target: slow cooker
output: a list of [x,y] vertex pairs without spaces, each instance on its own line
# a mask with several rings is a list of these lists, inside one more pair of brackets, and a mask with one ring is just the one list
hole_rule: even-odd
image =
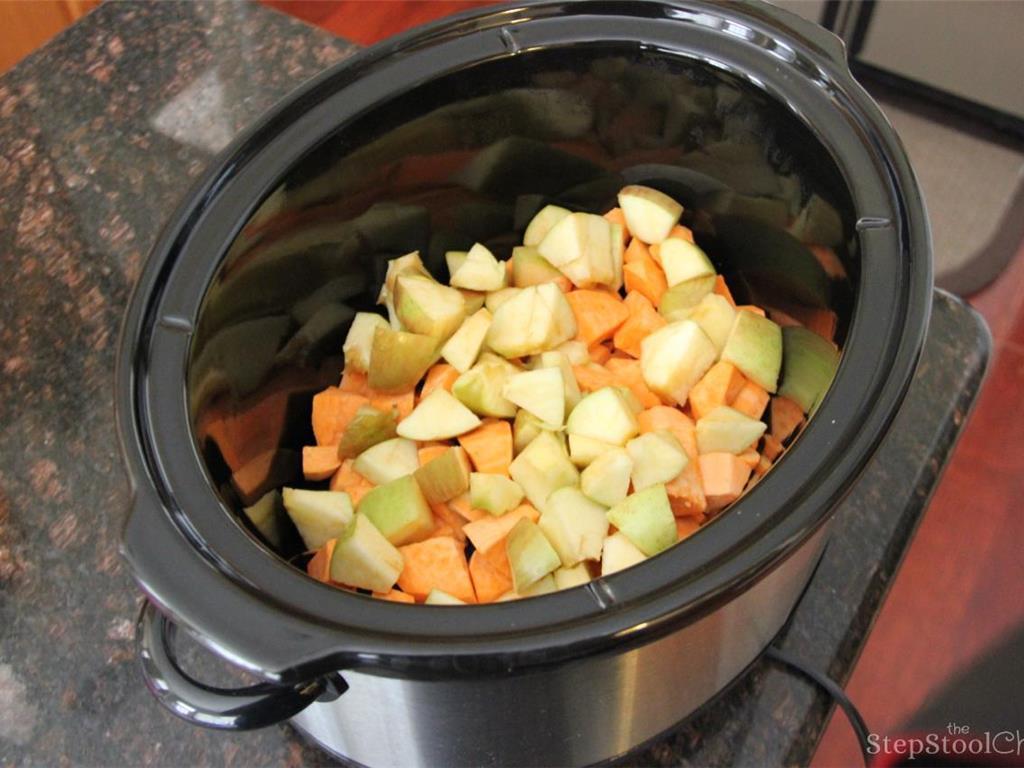
[[[780,631],[826,544],[829,518],[882,439],[908,387],[926,330],[931,294],[930,236],[921,196],[899,140],[875,104],[850,76],[841,42],[815,25],[766,4],[620,0],[548,1],[466,13],[376,45],[322,73],[282,101],[220,155],[171,216],[144,268],[126,316],[119,352],[117,414],[134,493],[122,546],[146,600],[136,635],[146,683],[164,707],[199,726],[245,730],[285,720],[334,755],[368,766],[589,764],[615,758],[671,728],[738,676]],[[843,351],[838,374],[813,418],[776,466],[743,498],[678,546],[625,571],[546,596],[470,608],[393,604],[338,590],[308,578],[295,540],[273,552],[240,513],[267,489],[301,481],[300,446],[311,443],[308,415],[312,393],[339,380],[341,344],[354,311],[372,309],[387,260],[413,250],[444,280],[444,252],[479,241],[506,255],[532,214],[544,202],[602,213],[625,183],[654,185],[686,205],[684,220],[742,298],[797,317],[825,318]],[[174,652],[177,627],[262,682],[237,689],[214,688],[185,673]]]

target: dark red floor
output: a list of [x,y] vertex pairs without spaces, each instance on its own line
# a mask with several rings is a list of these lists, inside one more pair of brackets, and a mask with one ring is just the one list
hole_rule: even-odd
[[[993,361],[979,403],[929,508],[847,689],[875,733],[892,733],[953,673],[963,668],[1024,619],[1022,542],[1024,538],[1024,514],[1018,507],[1024,495],[1024,426],[1019,399],[1024,387],[1024,247],[1011,266],[993,285],[970,299],[990,325],[994,339]],[[272,5],[354,41],[369,44],[420,23],[486,3],[473,0],[330,2],[284,2],[273,0]],[[812,764],[817,767],[859,765],[859,752],[846,722],[837,717],[828,729]]]

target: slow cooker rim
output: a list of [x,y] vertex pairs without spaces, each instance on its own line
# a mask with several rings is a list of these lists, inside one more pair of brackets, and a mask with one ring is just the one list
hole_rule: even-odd
[[[153,251],[154,255],[137,287],[122,338],[118,377],[121,395],[118,404],[122,441],[134,476],[158,487],[159,461],[153,452],[153,434],[142,435],[135,410],[126,405],[138,395],[137,384],[145,385],[144,369],[132,364],[132,358],[147,340],[158,320],[151,314],[158,305],[151,289],[161,273],[170,266],[167,261],[184,242],[184,234],[214,196],[215,189],[224,179],[224,170],[238,160],[240,151],[248,146],[251,140],[283,114],[280,104],[269,116],[222,155],[221,162],[213,164],[205,177],[195,186],[200,195],[190,194],[169,223]],[[720,588],[707,593],[699,604],[676,605],[675,610],[647,611],[658,616],[657,621],[648,623],[644,630],[634,630],[639,622],[628,620],[625,615],[650,606],[658,600],[645,600],[643,605],[624,605],[616,610],[599,614],[593,623],[603,627],[577,627],[588,631],[567,632],[557,628],[549,632],[536,632],[546,640],[539,645],[550,645],[548,635],[562,635],[563,646],[577,652],[586,646],[605,646],[611,642],[623,642],[627,634],[633,638],[655,633],[657,622],[663,629],[671,624],[693,619],[699,611],[705,611],[747,586],[752,579],[762,577],[772,565],[782,559],[828,518],[830,508],[852,480],[835,490],[827,505],[821,508],[797,533],[778,531],[785,536],[782,543],[763,540],[745,550],[748,566],[733,574],[728,582],[719,582]],[[919,318],[916,326],[904,330],[898,350],[898,365],[892,369],[903,372],[886,392],[888,419],[892,417],[906,387],[922,340],[927,314],[926,304],[930,296],[930,270],[926,259],[917,259],[916,266],[908,275],[907,298],[911,318]],[[920,200],[913,178],[904,160],[891,150],[899,145],[891,130],[869,102],[865,104],[863,94],[844,68],[825,61],[832,82],[842,84],[841,92],[860,97],[861,118],[872,124],[878,142],[889,145],[880,154],[889,155],[887,162],[895,162],[897,167],[892,169],[911,208]],[[450,29],[456,22],[442,22],[425,31],[413,33],[386,45],[382,51],[370,51],[366,59],[371,62],[386,58],[393,53],[422,44],[438,30]],[[478,607],[472,614],[501,611],[507,618],[509,609],[520,610],[532,604],[550,603],[553,611],[557,602],[573,597],[590,600],[601,595],[583,598],[583,590],[575,590],[561,594],[533,600],[513,606]],[[628,594],[637,584],[644,569],[654,565],[654,561],[613,577],[617,587],[604,596],[615,603],[615,593]],[[907,238],[918,243],[917,252],[926,253],[928,248],[927,224],[918,217],[902,222],[902,229]],[[350,60],[323,74],[282,103],[291,104],[312,93],[340,70],[355,66],[357,62]],[[486,27],[489,20],[509,12],[505,7],[461,14],[457,24],[474,21],[478,28]],[[473,638],[463,646],[446,650],[454,655],[484,653],[495,644],[493,638]],[[366,611],[368,600],[332,590],[309,581],[310,594],[330,592],[336,601],[360,601],[359,608]],[[168,592],[155,595],[168,611],[187,620],[189,612]],[[709,8],[697,2],[646,3],[647,8],[656,7],[677,11]],[[132,552],[133,541],[126,541],[126,548],[138,576],[148,570],[139,560],[139,552]],[[356,660],[363,663],[381,663],[376,654],[365,652]],[[374,604],[374,608],[380,608],[391,613],[410,610],[399,606]],[[828,398],[808,431],[829,413]],[[406,636],[401,643],[388,638],[390,647],[408,646],[415,641]],[[230,563],[221,562],[220,569],[212,569],[217,577],[223,578],[222,572],[231,572]],[[535,12],[539,8],[561,7],[551,2],[529,6],[526,11]],[[747,499],[751,507],[759,489],[770,486],[770,476]],[[599,3],[603,8],[632,6],[636,3]],[[758,18],[779,16],[758,6]],[[143,587],[159,593],[154,584],[142,577]],[[614,632],[606,631],[609,619],[620,628]],[[860,457],[861,467],[870,455],[870,447]],[[160,503],[172,507],[174,500],[165,496]],[[339,627],[324,628],[328,636],[338,632]],[[396,653],[415,653],[416,648],[406,647]],[[262,602],[267,595],[256,596],[250,593],[249,598]],[[471,623],[470,618],[463,613],[459,623]],[[148,499],[152,495],[144,489],[139,498]],[[426,651],[435,656],[439,648],[431,646]],[[727,9],[714,7],[719,18]],[[678,552],[692,542],[688,542],[674,549]],[[836,382],[837,386],[844,375],[842,368]],[[356,633],[356,640],[370,640]],[[578,7],[590,7],[591,3],[579,3]],[[635,583],[619,589],[618,584]],[[789,29],[790,37],[797,34]],[[322,622],[312,621],[314,627]],[[756,567],[750,570],[751,560]]]

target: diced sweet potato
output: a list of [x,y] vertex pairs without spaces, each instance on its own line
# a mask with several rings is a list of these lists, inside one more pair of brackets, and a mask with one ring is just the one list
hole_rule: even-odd
[[626,248],[623,257],[624,264],[633,263],[650,259],[649,247],[637,238],[632,238]]
[[506,420],[489,420],[473,431],[459,436],[458,441],[468,455],[476,472],[508,475],[509,467],[513,458],[513,438],[511,425]]
[[756,420],[761,420],[770,400],[770,394],[762,387],[748,379],[729,404],[732,408]]
[[469,570],[478,602],[483,603],[493,602],[496,598],[509,591],[513,585],[509,574],[501,571],[493,564],[489,558],[479,551],[475,551],[471,557],[469,563]]
[[336,541],[332,539],[324,543],[315,553],[306,566],[307,573],[310,577],[325,583],[330,583],[330,563]]
[[606,345],[598,343],[588,348],[588,353],[592,362],[598,365],[602,365],[611,357],[611,349]]
[[463,546],[453,538],[428,538],[423,541],[399,547],[404,560],[404,566],[398,580],[398,585],[402,591],[422,601],[432,589],[439,589],[467,603],[475,603],[476,599]]
[[665,325],[667,321],[658,313],[647,296],[637,291],[631,291],[626,297],[624,304],[629,312],[629,317],[614,334],[613,341],[616,348],[625,352],[635,358],[639,359],[641,354],[641,344],[644,338]]
[[413,596],[399,590],[393,589],[386,593],[372,593],[372,597],[387,601],[399,603],[414,604],[416,601]]
[[745,378],[733,364],[723,361],[714,364],[690,391],[688,401],[695,419],[699,420],[719,406],[731,404],[746,382]]
[[763,456],[771,462],[775,461],[782,452],[782,443],[770,434],[763,435],[763,445],[762,452]]
[[312,425],[317,444],[322,446],[331,445],[337,446],[342,435],[360,407],[370,402],[365,396],[343,391],[337,387],[330,387],[313,396],[312,409]]
[[780,443],[785,443],[797,430],[805,419],[801,407],[788,398],[781,396],[776,396],[771,399],[770,417],[771,425],[770,434]]
[[432,537],[448,535],[465,544],[466,538],[463,528],[466,522],[459,514],[454,511],[445,503],[430,504],[437,527],[431,535]]
[[338,469],[332,477],[329,488],[333,491],[343,491],[349,494],[352,503],[355,507],[367,493],[374,488],[374,484],[352,469],[353,460],[349,459],[341,463]]
[[701,526],[700,519],[695,517],[682,517],[675,520],[678,540],[681,541],[696,532]]
[[746,310],[763,317],[767,317],[765,310],[755,305],[740,305],[736,307],[739,310]]
[[629,316],[629,312],[618,294],[609,291],[584,289],[570,292],[566,296],[575,317],[577,325],[577,338],[582,341],[589,347],[611,337],[615,331]]
[[699,517],[703,515],[708,507],[700,475],[699,467],[696,458],[692,458],[680,474],[666,485],[666,491],[668,495],[671,508],[675,517]]
[[692,243],[695,242],[693,233],[688,227],[678,224],[673,227],[668,236],[670,238],[682,239]]
[[415,392],[411,390],[405,393],[395,394],[382,393],[374,390],[368,390],[368,396],[371,405],[380,410],[387,412],[393,408],[397,410],[399,421],[407,417],[412,411],[415,405]]
[[452,366],[446,363],[437,363],[428,370],[419,397],[421,401],[435,389],[439,387],[450,392],[455,381],[460,376],[459,371]]
[[667,430],[675,436],[692,462],[696,461],[698,450],[694,422],[685,414],[675,407],[660,405],[648,409],[640,413],[637,418],[640,433],[645,433],[661,430]]
[[749,449],[736,456],[753,470],[757,466],[760,461],[761,457],[756,449]]
[[699,462],[701,479],[709,511],[718,511],[734,501],[741,495],[751,473],[751,466],[739,457],[729,453],[718,452],[700,455]]
[[442,455],[450,446],[445,444],[438,443],[436,444],[422,445],[417,451],[419,466],[424,466],[430,461]]
[[352,369],[346,369],[343,373],[339,386],[342,391],[347,392],[364,395],[368,392],[367,374]]
[[576,378],[578,385],[582,392],[592,392],[607,386],[614,386],[616,383],[614,375],[601,365],[595,363],[591,363],[583,366],[573,366],[573,372]]
[[735,308],[736,304],[732,294],[723,276],[721,275],[716,275],[716,277],[713,292],[723,297]]
[[468,491],[452,499],[447,502],[450,508],[467,521],[475,521],[484,518],[490,517],[489,513],[483,510],[476,509],[471,506]]
[[340,466],[341,461],[338,455],[338,446],[334,445],[327,446],[303,446],[302,453],[303,474],[306,480],[318,481],[330,478]]
[[643,377],[639,360],[618,358],[612,358],[607,361],[605,367],[617,380],[618,385],[628,387],[637,398],[644,408],[650,408],[661,405],[660,398],[649,389]]
[[504,538],[520,519],[525,518],[535,522],[539,517],[537,510],[527,503],[520,506],[498,517],[488,515],[465,525],[463,530],[476,549],[482,551],[487,551]]

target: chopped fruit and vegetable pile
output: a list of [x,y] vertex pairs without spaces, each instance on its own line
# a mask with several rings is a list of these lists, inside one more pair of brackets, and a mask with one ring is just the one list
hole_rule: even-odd
[[[391,261],[380,296],[388,315],[358,313],[344,343],[345,369],[340,384],[313,397],[312,422],[316,443],[302,451],[305,479],[329,482],[329,490],[283,489],[280,500],[313,557],[306,568],[313,578],[389,601],[464,604],[511,600],[569,588],[637,564],[676,544],[737,499],[764,475],[814,410],[832,381],[840,356],[835,344],[785,316],[770,319],[759,306],[737,306],[724,280],[681,221],[682,205],[655,189],[629,185],[618,194],[618,206],[602,217],[550,205],[537,212],[508,262],[500,261],[483,245],[447,254],[450,286],[434,280],[415,252]],[[262,532],[275,499],[265,498],[245,512]]]

